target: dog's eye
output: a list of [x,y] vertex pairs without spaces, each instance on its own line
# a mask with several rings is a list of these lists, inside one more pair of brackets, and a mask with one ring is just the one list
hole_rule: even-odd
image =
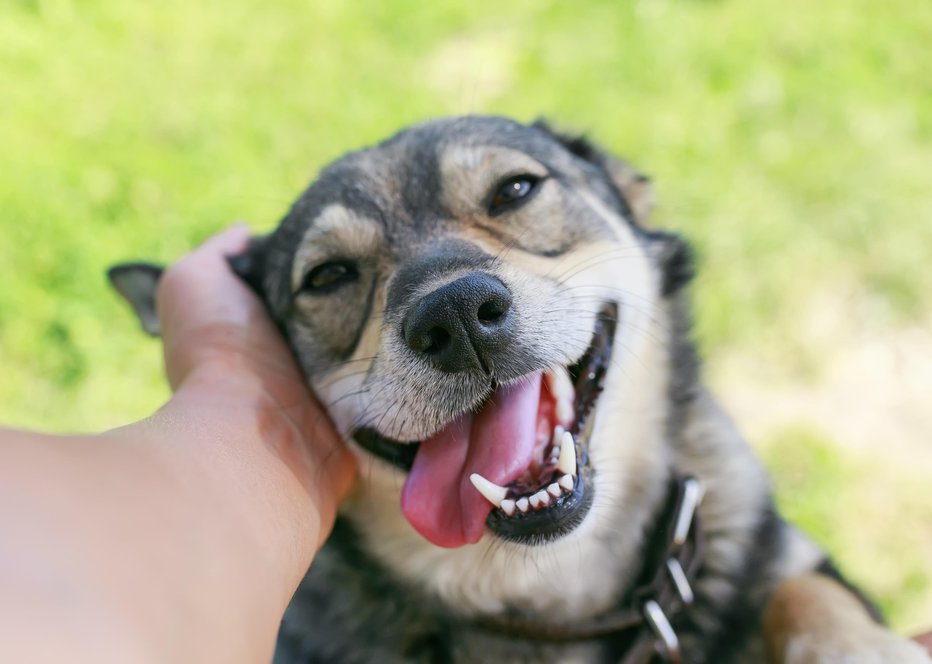
[[508,178],[496,187],[489,201],[489,214],[494,215],[506,210],[529,197],[535,190],[542,178],[528,173]]
[[301,291],[310,293],[323,294],[331,292],[343,285],[353,281],[358,277],[358,269],[354,263],[347,261],[331,261],[319,265],[310,270],[304,278],[301,285]]

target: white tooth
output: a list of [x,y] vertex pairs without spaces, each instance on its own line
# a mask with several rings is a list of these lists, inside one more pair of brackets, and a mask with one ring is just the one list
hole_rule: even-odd
[[479,492],[496,507],[507,497],[507,489],[491,482],[478,473],[474,473],[470,475],[470,481]]
[[529,497],[530,506],[534,509],[539,508],[541,504],[541,500],[539,494],[535,493]]
[[572,491],[574,487],[574,482],[572,476],[567,473],[559,478],[558,483],[560,486],[568,492]]
[[503,499],[500,504],[501,509],[507,514],[505,515],[511,516],[514,514],[516,507],[516,501],[511,499]]
[[541,505],[548,505],[550,502],[550,497],[548,493],[544,490],[540,490],[531,498],[537,497]]
[[561,424],[568,425],[573,421],[575,392],[572,382],[566,369],[560,366],[560,368],[550,369],[545,372],[545,377],[548,386],[555,400],[556,418]]
[[556,416],[559,421],[569,424],[573,421],[574,410],[572,400],[560,399],[556,403]]
[[516,501],[516,505],[519,510],[523,513],[527,513],[529,506],[529,499],[525,497],[521,497]]
[[551,495],[554,498],[558,498],[562,495],[562,491],[559,485],[555,482],[547,486],[547,493]]
[[558,400],[564,400],[572,402],[575,397],[575,391],[571,380],[567,370],[563,367],[548,369],[545,373],[545,378],[552,394]]
[[576,475],[576,463],[575,442],[570,432],[564,432],[562,437],[559,457],[556,466],[559,471],[567,474]]

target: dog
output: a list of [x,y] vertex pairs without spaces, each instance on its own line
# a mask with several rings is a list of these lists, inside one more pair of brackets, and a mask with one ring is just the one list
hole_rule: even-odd
[[[885,629],[873,604],[843,578],[824,552],[777,514],[765,470],[700,380],[700,364],[690,336],[688,289],[695,263],[683,238],[648,226],[652,190],[646,177],[585,139],[565,135],[540,122],[528,126],[504,118],[471,116],[424,122],[336,161],[297,199],[274,232],[254,240],[230,265],[260,296],[336,425],[360,460],[358,478],[331,535],[297,591],[283,619],[274,662],[310,662],[879,662],[930,662],[919,647]],[[147,332],[159,333],[153,298],[161,268],[128,263],[110,270],[111,282],[132,303]]]

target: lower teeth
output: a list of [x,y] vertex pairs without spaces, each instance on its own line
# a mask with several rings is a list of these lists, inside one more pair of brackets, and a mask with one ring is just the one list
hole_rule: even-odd
[[478,474],[474,474],[469,478],[478,491],[490,502],[510,517],[533,510],[538,510],[558,501],[573,491],[575,483],[574,479],[577,472],[575,446],[573,435],[557,424],[554,431],[554,448],[551,454],[551,462],[556,466],[556,471],[549,482],[530,493],[523,495],[514,495],[514,489],[498,486]]
[[510,517],[515,515],[518,511],[522,513],[538,510],[556,502],[572,492],[574,487],[574,479],[572,475],[565,474],[555,479],[543,488],[517,498],[505,498],[498,506]]

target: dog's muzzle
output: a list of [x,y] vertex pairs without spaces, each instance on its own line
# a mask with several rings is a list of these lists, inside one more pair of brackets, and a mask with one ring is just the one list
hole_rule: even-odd
[[[596,317],[590,347],[572,366],[533,371],[508,384],[497,385],[480,405],[463,413],[426,438],[412,443],[388,439],[370,426],[355,430],[354,439],[362,448],[409,472],[402,490],[402,509],[410,524],[435,545],[451,547],[478,541],[486,527],[500,537],[527,544],[540,543],[574,530],[584,518],[592,502],[595,470],[590,464],[589,453],[597,403],[610,365],[618,314],[617,304],[607,302]],[[489,289],[479,298],[476,289],[466,296],[454,290],[433,301],[441,306],[453,299],[452,309],[467,301],[469,311],[479,311],[488,300]],[[427,333],[454,319],[443,314],[423,326]],[[452,326],[455,333],[469,335],[467,324]]]

